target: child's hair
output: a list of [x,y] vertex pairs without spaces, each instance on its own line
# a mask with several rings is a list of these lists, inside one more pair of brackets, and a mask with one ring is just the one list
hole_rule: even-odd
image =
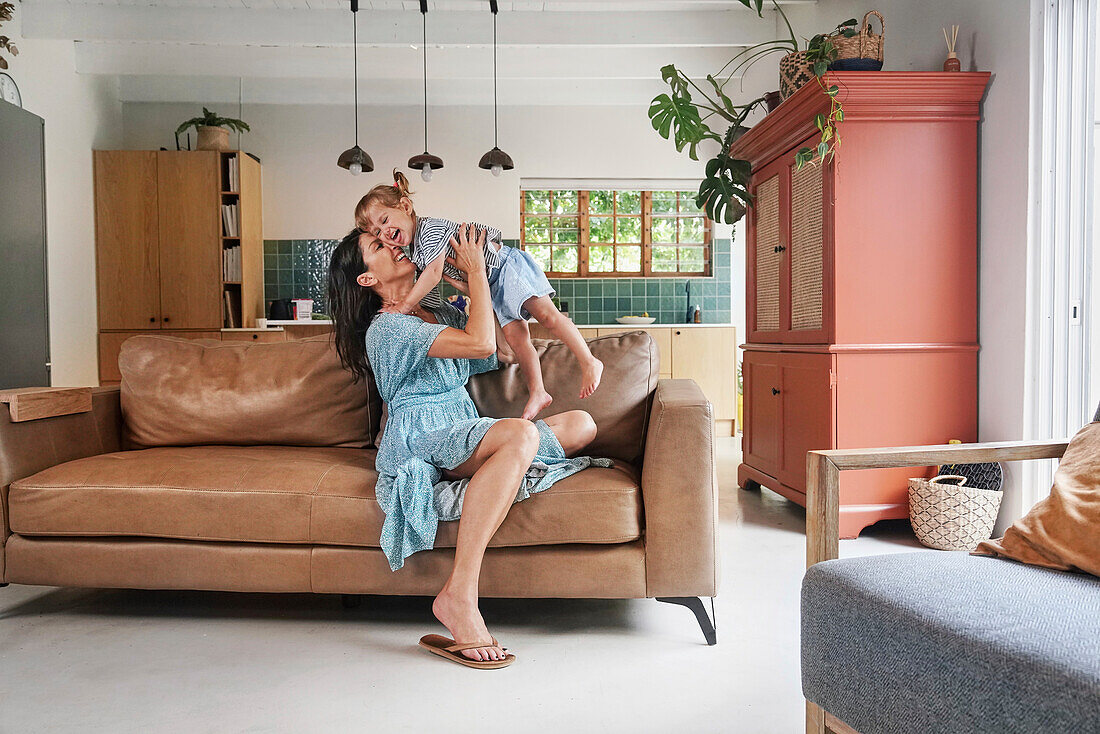
[[[403,173],[394,168],[393,173],[394,181],[393,185],[380,184],[373,187],[358,203],[355,210],[355,219],[357,227],[364,231],[368,231],[369,222],[367,217],[370,207],[379,204],[386,207],[393,208],[398,206],[402,198],[411,197],[412,192],[407,179]],[[415,218],[415,210],[413,214]]]

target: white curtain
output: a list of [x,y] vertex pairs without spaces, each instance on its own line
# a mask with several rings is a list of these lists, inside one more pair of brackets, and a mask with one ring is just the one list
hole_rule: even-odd
[[[1032,156],[1033,165],[1027,332],[1029,360],[1025,396],[1025,422],[1030,438],[1055,438],[1071,435],[1090,419],[1096,406],[1090,404],[1090,346],[1093,315],[1100,312],[1092,302],[1094,174],[1093,132],[1096,75],[1095,58],[1097,0],[1035,0],[1033,41]],[[1024,468],[1025,506],[1043,497],[1051,484],[1054,462],[1028,462]]]

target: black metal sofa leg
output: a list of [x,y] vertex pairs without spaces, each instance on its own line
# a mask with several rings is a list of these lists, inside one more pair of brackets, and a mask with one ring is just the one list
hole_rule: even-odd
[[695,614],[699,625],[708,645],[712,646],[717,644],[716,631],[716,616],[714,616],[714,598],[710,596],[711,602],[711,616],[708,615],[700,597],[657,597],[656,601],[685,606]]

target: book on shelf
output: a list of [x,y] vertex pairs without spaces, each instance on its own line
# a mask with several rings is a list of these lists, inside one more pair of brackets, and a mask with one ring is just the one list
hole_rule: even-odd
[[225,237],[240,237],[239,226],[239,206],[236,204],[224,204],[221,206],[222,212],[223,232]]
[[238,243],[231,246],[223,248],[222,276],[223,281],[241,281],[243,273],[241,251],[241,247]]
[[237,323],[235,317],[233,300],[232,295],[229,290],[223,290],[224,303],[225,307],[225,328],[237,328]]

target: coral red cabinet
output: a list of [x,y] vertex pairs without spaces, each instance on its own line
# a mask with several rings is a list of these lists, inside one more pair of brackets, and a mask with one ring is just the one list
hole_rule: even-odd
[[[794,152],[806,143],[816,144],[815,114],[826,112],[829,102],[816,85],[805,86],[734,144],[731,155],[751,162],[754,201],[746,220],[746,306],[748,342],[744,347],[744,457],[738,480],[756,482],[804,505],[806,451],[836,448],[903,445],[977,439],[977,138],[980,100],[990,76],[985,73],[895,72],[832,73],[846,114],[838,129],[843,142],[831,163],[794,167]],[[849,538],[879,519],[908,517],[904,479],[918,470],[856,472],[841,483],[841,534]]]

